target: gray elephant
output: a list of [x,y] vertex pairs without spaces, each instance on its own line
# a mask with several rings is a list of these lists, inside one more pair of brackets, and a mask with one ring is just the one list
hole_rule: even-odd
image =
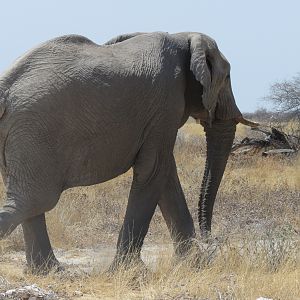
[[210,232],[213,205],[234,138],[237,122],[247,123],[236,106],[230,83],[230,65],[221,53],[213,39],[201,33],[184,33],[172,34],[157,32],[153,33],[137,33],[120,36],[103,45],[97,45],[85,37],[74,35],[64,36],[48,41],[25,54],[0,78],[0,145],[1,149],[0,162],[1,173],[7,190],[7,198],[0,214],[0,238],[11,233],[17,225],[22,224],[24,235],[27,263],[32,270],[47,270],[58,265],[49,240],[44,214],[55,206],[62,192],[71,187],[89,185],[103,182],[122,174],[132,167],[134,175],[124,222],[119,235],[116,257],[114,263],[122,261],[134,253],[138,256],[155,209],[159,205],[175,244],[176,253],[183,254],[188,250],[195,233],[193,224],[177,174],[173,151],[177,132],[190,116],[200,120],[205,129],[207,140],[207,156],[199,206],[199,218],[201,233],[205,236]]

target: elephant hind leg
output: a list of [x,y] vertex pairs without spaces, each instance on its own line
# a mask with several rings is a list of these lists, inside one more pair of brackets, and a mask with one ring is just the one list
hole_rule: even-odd
[[15,226],[22,224],[24,236],[27,262],[29,267],[34,270],[46,270],[58,264],[52,250],[47,231],[44,213],[54,208],[59,198],[63,188],[63,181],[60,166],[50,144],[44,138],[47,134],[40,136],[33,129],[31,134],[24,134],[21,130],[15,131],[8,137],[5,151],[6,157],[6,169],[5,180],[7,192],[7,198],[3,210],[8,212],[11,217],[11,223]]
[[[33,178],[26,177],[26,173],[19,172],[16,176],[8,177],[7,192],[7,199],[3,209],[3,215],[5,218],[1,225],[1,212],[0,215],[0,232],[2,227],[8,234],[18,225],[22,224],[25,246],[27,265],[33,273],[47,273],[49,270],[58,266],[58,262],[55,257],[50,243],[47,231],[45,217],[45,212],[50,210],[54,207],[58,200],[61,192],[61,185],[54,182],[44,180],[37,176]],[[8,226],[11,229],[7,231]]]
[[21,216],[18,216],[17,212],[13,210],[12,211],[3,209],[1,210],[0,211],[0,239],[1,239],[7,236],[20,224],[22,219]]
[[[11,219],[14,227],[15,226],[22,224],[25,246],[27,265],[31,272],[36,273],[48,273],[50,269],[57,268],[59,264],[55,257],[52,249],[47,231],[45,216],[45,212],[53,208],[59,198],[60,194],[58,190],[54,193],[54,189],[46,189],[45,185],[42,189],[29,191],[24,189],[23,192],[24,194],[22,198],[21,193],[17,188],[13,189],[14,185],[10,185],[7,195],[8,199],[7,203],[4,207],[4,210],[9,210],[13,211]],[[27,187],[33,186],[32,182],[28,181]],[[12,197],[12,190],[14,190],[14,197]]]
[[[32,209],[33,206],[22,206],[23,202],[27,203],[31,201],[21,201],[22,197],[15,197],[13,201],[9,195],[12,193],[8,193],[9,200],[0,212],[0,239],[8,235],[20,224],[22,224],[27,262],[27,267],[34,273],[48,273],[49,269],[58,268],[59,264],[54,255],[47,232],[45,216],[45,211],[49,210],[48,206],[39,205],[38,201],[33,202],[35,209]],[[29,198],[32,202],[35,198],[33,197]]]
[[22,223],[25,245],[27,265],[30,270],[35,273],[46,273],[50,270],[59,267],[59,263],[54,254],[52,249],[47,231],[46,224],[45,215],[44,213],[28,219]]

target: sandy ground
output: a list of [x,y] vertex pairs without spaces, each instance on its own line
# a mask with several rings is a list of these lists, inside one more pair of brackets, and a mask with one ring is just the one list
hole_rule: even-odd
[[[116,250],[117,249],[113,246],[100,245],[91,249],[74,249],[68,250],[58,249],[54,249],[54,252],[57,258],[67,270],[80,271],[84,272],[88,274],[105,272],[113,260]],[[145,264],[151,269],[155,269],[158,260],[165,257],[167,258],[173,255],[173,248],[172,244],[161,244],[159,245],[144,245],[142,252],[142,258]],[[1,266],[7,265],[8,269],[10,267],[21,272],[23,272],[26,261],[24,251],[14,251],[1,256]]]

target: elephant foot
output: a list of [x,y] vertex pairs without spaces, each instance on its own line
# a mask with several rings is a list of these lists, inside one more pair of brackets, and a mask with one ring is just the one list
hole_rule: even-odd
[[141,258],[140,255],[130,255],[116,256],[113,261],[109,267],[107,271],[108,274],[113,275],[119,272],[130,271],[142,274],[148,273],[148,269],[146,265]]
[[217,239],[210,236],[205,240],[206,241],[200,240],[200,241],[195,239],[194,242],[193,248],[191,249],[187,260],[189,265],[193,268],[198,269],[202,269],[207,267],[213,263],[220,253],[221,249],[221,242]]
[[133,289],[140,288],[140,284],[141,280],[145,283],[151,278],[151,272],[142,260],[141,258],[136,258],[129,261],[127,258],[125,261],[121,261],[118,259],[116,257],[106,272],[106,274],[110,280],[120,280]]
[[50,273],[56,273],[65,271],[65,268],[60,264],[56,258],[50,258],[42,261],[40,260],[37,262],[29,262],[24,269],[24,273],[27,274],[40,275],[45,276],[49,274]]
[[60,264],[56,258],[52,249],[47,231],[46,224],[45,213],[38,215],[24,221],[22,225],[24,236],[25,246],[27,265],[27,270],[31,273],[45,275],[53,271],[55,272],[63,270]]
[[173,262],[175,265],[180,264],[186,265],[192,269],[199,270],[207,267],[213,262],[220,252],[220,243],[217,239],[210,238],[205,241],[201,240],[193,239],[188,244],[184,244],[182,248],[179,248],[182,251],[179,251],[175,248],[178,251],[175,251],[175,256]]
[[176,241],[174,247],[176,257],[180,258],[189,256],[197,244],[197,243],[196,239],[192,238],[184,241],[179,241],[181,242]]

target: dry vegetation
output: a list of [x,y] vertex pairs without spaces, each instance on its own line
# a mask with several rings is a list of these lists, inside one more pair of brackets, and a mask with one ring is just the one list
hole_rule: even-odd
[[[0,243],[0,292],[8,288],[35,283],[43,288],[53,290],[62,297],[88,299],[255,299],[262,296],[274,299],[300,299],[300,201],[300,160],[296,158],[279,159],[243,156],[244,157],[231,157],[216,201],[213,223],[213,232],[216,239],[209,245],[199,244],[199,249],[184,261],[177,262],[171,255],[169,234],[159,211],[154,216],[145,244],[154,247],[156,263],[146,272],[141,272],[141,267],[125,268],[112,277],[104,273],[104,269],[95,265],[86,272],[77,265],[68,267],[65,273],[52,274],[46,278],[22,274],[22,268],[24,263],[23,246],[20,229],[16,230],[11,237]],[[49,231],[52,242],[58,253],[71,253],[80,257],[80,249],[76,255],[70,250],[87,248],[97,250],[104,246],[114,247],[124,214],[131,181],[131,171],[105,184],[73,189],[65,192],[56,208],[47,215]],[[179,133],[175,151],[179,175],[191,211],[196,223],[197,204],[205,157],[205,140],[199,124],[188,123]],[[236,135],[242,137],[250,134],[245,127],[240,126]]]

